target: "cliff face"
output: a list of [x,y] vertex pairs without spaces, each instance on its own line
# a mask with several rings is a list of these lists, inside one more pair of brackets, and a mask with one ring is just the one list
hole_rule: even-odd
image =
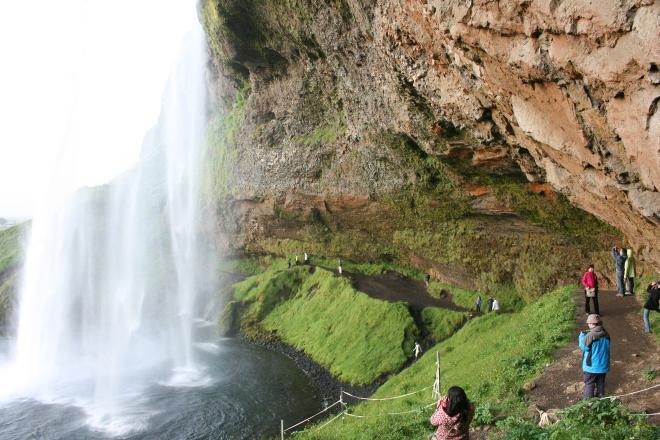
[[[308,236],[340,231],[358,223],[394,234],[432,210],[430,224],[451,220],[454,225],[467,217],[521,214],[521,199],[501,189],[517,188],[549,210],[565,209],[561,196],[620,230],[642,257],[660,269],[660,115],[657,109],[660,96],[660,5],[651,0],[562,1],[362,0],[202,0],[199,15],[206,27],[215,71],[218,104],[230,113],[230,135],[224,134],[220,155],[234,159],[219,199],[233,206],[242,246],[258,241],[258,237],[299,237],[302,225],[319,224]],[[504,222],[478,223],[496,235],[504,229],[519,238],[543,234],[536,219],[518,215]],[[566,226],[573,213],[557,220],[557,231]],[[411,261],[421,256],[407,241]],[[434,266],[427,260],[418,266]]]

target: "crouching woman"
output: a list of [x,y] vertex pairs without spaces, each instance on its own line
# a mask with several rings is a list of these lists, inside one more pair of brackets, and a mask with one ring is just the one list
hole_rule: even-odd
[[429,437],[429,440],[469,440],[469,427],[474,415],[474,407],[469,401],[463,389],[459,387],[455,386],[449,389],[447,395],[439,401],[436,410],[430,419],[430,423],[437,428],[436,432]]

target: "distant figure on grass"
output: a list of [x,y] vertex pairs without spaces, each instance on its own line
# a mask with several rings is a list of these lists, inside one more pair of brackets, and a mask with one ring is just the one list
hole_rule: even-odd
[[493,299],[492,307],[492,311],[494,312],[498,312],[500,309],[499,302],[495,299]]
[[308,254],[305,251],[304,255],[304,259],[303,263],[306,264],[308,264],[309,260]]
[[605,379],[606,375],[609,371],[610,357],[610,339],[609,335],[603,326],[600,316],[596,314],[592,314],[587,317],[588,332],[581,332],[578,339],[579,347],[583,352],[583,356],[582,367],[584,375],[584,388],[583,397],[585,400],[595,396],[598,397],[603,397],[605,393]]
[[338,272],[340,276],[342,273],[342,268],[341,263],[338,267]]
[[298,265],[299,261],[298,256],[297,254],[295,257],[295,265]]
[[597,288],[597,277],[594,271],[594,265],[590,264],[587,270],[583,276],[581,283],[585,289],[585,312],[587,315],[591,314],[590,300],[593,302],[595,314],[600,314],[598,301]]
[[482,301],[481,296],[478,296],[476,300],[476,312],[479,313],[480,313],[480,310]]
[[430,274],[426,273],[424,277],[425,284],[428,289],[430,281],[431,277]]
[[660,280],[650,283],[647,288],[647,292],[649,296],[644,306],[644,316],[643,314],[645,333],[651,333],[649,318],[650,311],[653,310],[660,313],[659,305],[660,301]]
[[616,279],[617,287],[618,291],[617,296],[624,296],[625,292],[624,276],[625,268],[625,263],[627,256],[624,248],[619,248],[613,247],[611,252],[612,256],[615,260],[616,272]]
[[290,257],[287,261],[288,268],[291,269],[292,265]]
[[488,301],[487,302],[487,311],[489,312],[493,311],[493,307],[494,299],[493,297],[489,297]]
[[417,360],[419,356],[419,355],[422,351],[422,349],[419,343],[417,342],[415,342],[413,352],[415,360]]
[[627,249],[627,257],[625,261],[624,268],[625,292],[626,295],[634,295],[634,282],[636,275],[636,261],[632,253],[632,249]]
[[428,440],[469,440],[469,427],[473,417],[475,409],[468,399],[463,389],[454,385],[448,391],[447,396],[440,400],[434,413],[430,419],[430,423],[437,428],[436,432],[430,435]]

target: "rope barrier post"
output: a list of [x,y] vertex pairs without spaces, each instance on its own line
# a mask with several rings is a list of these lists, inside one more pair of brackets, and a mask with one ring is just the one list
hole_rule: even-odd
[[281,440],[285,439],[284,438],[284,426],[283,419],[281,419]]
[[436,363],[435,380],[433,386],[433,398],[437,400],[439,400],[440,397],[439,392],[440,394],[439,379],[439,354],[440,353],[436,352]]

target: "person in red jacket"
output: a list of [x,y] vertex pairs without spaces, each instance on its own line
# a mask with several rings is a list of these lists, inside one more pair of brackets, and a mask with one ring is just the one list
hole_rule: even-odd
[[593,302],[594,308],[594,313],[600,315],[598,300],[598,284],[597,277],[594,271],[594,265],[590,264],[582,279],[581,283],[585,289],[585,313],[588,315],[592,313],[590,309],[590,298]]
[[429,440],[469,440],[469,427],[473,417],[475,409],[468,399],[463,389],[454,385],[448,391],[446,396],[438,402],[436,410],[430,419],[430,423],[437,428],[436,432],[429,437]]

